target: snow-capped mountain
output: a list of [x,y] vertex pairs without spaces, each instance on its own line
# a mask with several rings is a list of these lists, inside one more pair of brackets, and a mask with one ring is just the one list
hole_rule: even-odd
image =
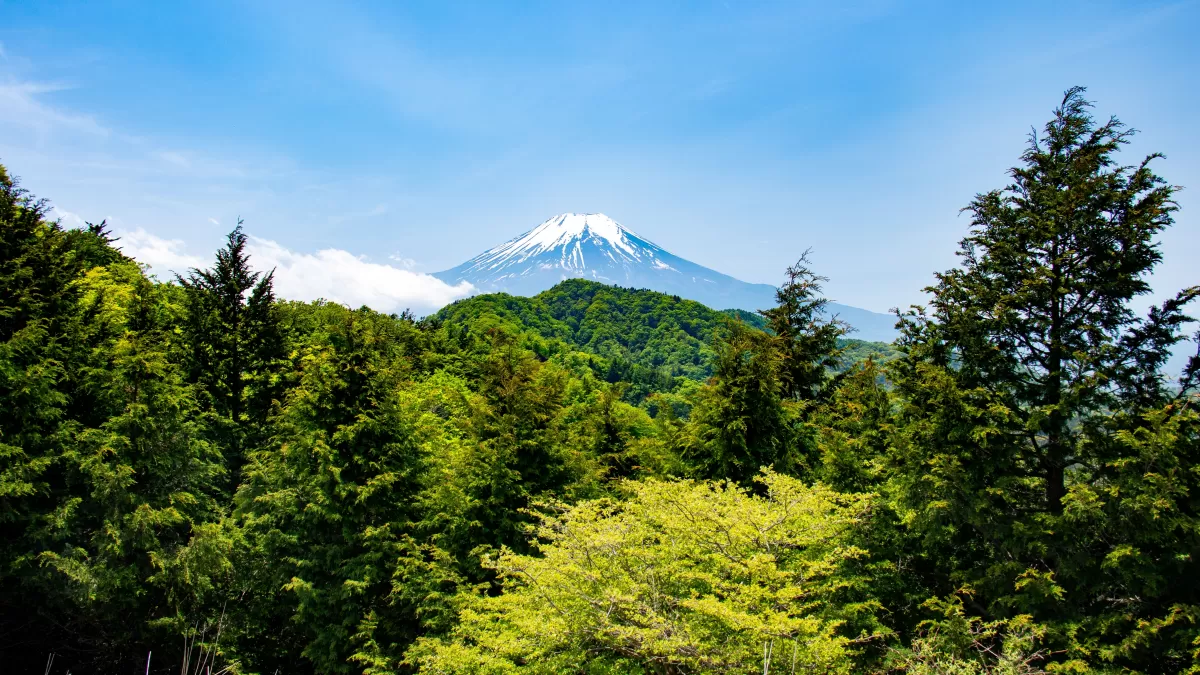
[[[655,290],[695,300],[717,309],[739,308],[753,311],[773,305],[775,288],[769,285],[748,283],[678,257],[621,225],[604,214],[567,213],[552,217],[531,230],[487,251],[456,267],[433,275],[451,284],[466,280],[483,292],[505,292],[516,295],[534,295],[568,278],[583,278],[607,284]],[[831,303],[830,310],[857,328],[854,338],[889,341],[895,338],[894,317]]]

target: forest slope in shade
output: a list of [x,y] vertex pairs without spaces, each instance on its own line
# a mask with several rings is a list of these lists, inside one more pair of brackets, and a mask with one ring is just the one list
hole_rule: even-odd
[[0,168],[0,662],[5,672],[468,673],[1200,673],[1200,424],[1196,357],[1176,380],[1161,367],[1190,324],[1185,312],[1200,288],[1186,288],[1142,317],[1130,311],[1162,253],[1155,242],[1177,213],[1173,188],[1154,173],[1158,163],[1121,155],[1129,132],[1117,122],[1093,120],[1081,89],[1072,89],[1012,171],[1013,186],[975,196],[960,266],[933,277],[930,307],[902,315],[895,345],[847,342],[843,325],[826,321],[820,279],[801,258],[762,315],[721,312],[671,296],[572,280],[529,299],[498,294],[467,299],[425,319],[275,298],[272,277],[252,272],[240,226],[208,267],[167,283],[149,277],[101,224],[67,230]]

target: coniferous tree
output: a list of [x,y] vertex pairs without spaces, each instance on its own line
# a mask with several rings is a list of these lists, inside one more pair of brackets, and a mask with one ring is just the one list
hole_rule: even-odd
[[[0,659],[17,665],[30,654],[28,649],[58,642],[71,649],[72,632],[43,612],[63,597],[57,589],[40,586],[37,553],[45,549],[47,524],[79,497],[78,486],[67,488],[62,455],[80,424],[94,424],[103,419],[89,392],[79,386],[77,373],[89,348],[77,333],[81,322],[79,278],[88,268],[124,258],[113,249],[102,225],[82,230],[64,230],[57,221],[47,221],[48,202],[34,198],[0,164],[0,637]],[[11,652],[8,645],[24,646]]]
[[283,336],[276,308],[273,287],[273,271],[265,274],[252,271],[246,249],[248,241],[239,221],[238,226],[228,235],[226,246],[217,252],[214,266],[207,270],[192,269],[187,278],[178,277],[178,281],[187,290],[188,315],[185,331],[189,348],[188,361],[190,380],[201,385],[211,409],[225,422],[220,439],[232,471],[231,478],[235,486],[245,454],[265,440],[262,432],[273,403],[280,397],[279,365],[284,353]]
[[729,321],[729,334],[715,343],[714,375],[700,392],[691,416],[685,456],[699,476],[748,484],[762,467],[774,467],[780,470],[795,470],[793,413],[784,404],[780,374],[781,359],[772,336],[747,326],[739,321]]
[[[33,506],[31,499],[49,489],[40,476],[49,468],[51,447],[69,401],[59,385],[65,374],[68,346],[64,334],[72,314],[76,293],[71,283],[79,274],[60,226],[44,219],[48,204],[29,195],[0,164],[0,365],[0,515],[6,527],[18,527]],[[4,542],[16,542],[12,532],[5,532]]]
[[822,283],[829,279],[816,275],[809,267],[807,250],[795,264],[787,268],[785,283],[776,290],[777,306],[759,312],[766,320],[767,328],[774,333],[780,354],[780,373],[783,398],[795,400],[815,400],[823,395],[830,380],[830,371],[840,366],[841,349],[838,340],[849,332],[849,326],[835,317],[827,317],[826,309],[829,301],[821,295]]
[[967,208],[972,215],[972,232],[961,244],[962,267],[937,275],[938,285],[930,288],[935,330],[927,340],[910,328],[908,343],[936,341],[937,355],[931,355],[939,365],[954,364],[955,379],[963,387],[981,387],[1012,413],[1011,441],[1021,446],[1024,470],[1043,485],[1042,507],[1054,513],[1061,512],[1066,470],[1076,461],[1078,436],[1072,427],[1076,420],[1115,403],[1113,395],[1134,346],[1125,344],[1127,333],[1141,324],[1129,302],[1151,290],[1145,277],[1162,258],[1154,237],[1172,222],[1174,189],[1152,172],[1149,165],[1156,153],[1134,167],[1117,166],[1115,154],[1133,133],[1115,118],[1096,125],[1081,87],[1069,90],[1041,138],[1034,134],[1018,168],[1012,169],[1012,185],[977,196]]
[[[45,203],[30,198],[0,169],[0,284],[4,287],[0,303],[0,523],[4,540],[0,567],[0,659],[15,669],[54,650],[65,667],[111,669],[132,656],[160,626],[192,613],[191,592],[176,573],[196,528],[220,516],[211,487],[222,470],[219,456],[202,440],[204,424],[172,358],[169,329],[179,317],[169,306],[167,289],[153,285],[118,249],[103,223],[72,231],[45,220]],[[193,580],[208,573],[199,566],[185,573]]]
[[[1077,519],[1089,512],[1110,528],[1130,513],[1121,513],[1124,496],[1111,493],[1113,481],[1133,481],[1148,497],[1161,487],[1134,458],[1147,450],[1114,426],[1113,411],[1122,409],[1136,420],[1152,420],[1169,393],[1161,367],[1185,320],[1181,307],[1197,293],[1191,288],[1142,319],[1133,314],[1132,301],[1150,291],[1146,277],[1162,258],[1155,236],[1172,223],[1174,189],[1150,170],[1157,153],[1134,166],[1120,166],[1115,155],[1133,133],[1114,118],[1098,124],[1080,87],[1069,90],[1041,136],[1033,136],[1009,187],[978,195],[966,209],[972,214],[972,230],[961,244],[961,267],[938,275],[929,312],[917,310],[902,317],[901,359],[889,369],[902,405],[892,446],[892,486],[903,517],[918,542],[928,591],[944,597],[968,586],[968,610],[985,618],[1027,613],[1056,627],[1047,638],[1073,645],[1072,657],[1116,659],[1107,646],[1113,625],[1130,628],[1163,607],[1153,596],[1165,588],[1103,592],[1087,578],[1118,562],[1104,556],[1131,552],[1112,531],[1089,533]],[[1163,553],[1190,558],[1194,539],[1160,531]],[[1179,532],[1194,532],[1196,517],[1168,491],[1159,495],[1163,508],[1180,509]],[[1159,447],[1163,466],[1178,464],[1174,454],[1187,447],[1189,432]],[[1100,615],[1117,624],[1081,628]]]
[[[411,524],[420,517],[416,499],[427,461],[416,441],[412,422],[399,407],[399,394],[411,372],[400,352],[403,332],[412,328],[366,309],[352,311],[333,304],[319,308],[316,330],[294,359],[300,377],[271,424],[271,443],[252,454],[236,499],[237,514],[252,547],[253,605],[248,611],[262,622],[246,631],[246,655],[256,667],[297,669],[301,655],[322,672],[354,672],[350,657],[369,642],[372,658],[393,658],[417,628],[416,618],[391,599],[394,576],[405,572],[396,566],[416,555]],[[256,654],[255,642],[270,646]]]
[[527,547],[525,526],[531,518],[524,512],[535,498],[564,488],[571,480],[569,465],[557,440],[554,419],[561,409],[565,378],[559,369],[541,364],[533,355],[514,344],[508,336],[496,334],[491,351],[483,361],[479,385],[486,405],[477,408],[472,418],[472,430],[476,440],[474,459],[467,470],[466,492],[471,498],[465,518],[472,524],[472,545],[490,547],[506,546],[523,551]]
[[632,476],[636,468],[636,460],[629,452],[630,439],[627,430],[618,418],[622,396],[626,387],[622,382],[604,387],[597,393],[595,402],[589,409],[591,426],[588,430],[594,439],[591,452],[604,468],[609,479],[627,478]]
[[77,431],[59,458],[66,501],[53,526],[46,527],[37,560],[46,586],[57,589],[65,601],[58,606],[84,646],[96,651],[92,667],[114,667],[161,640],[175,640],[171,630],[202,621],[201,593],[192,585],[217,570],[187,562],[189,545],[204,526],[221,518],[220,480],[224,472],[222,457],[205,438],[206,421],[195,401],[194,392],[171,357],[170,336],[179,312],[165,301],[166,287],[153,285],[132,263],[93,270],[80,284],[83,291],[82,304],[95,310],[96,319],[88,329],[94,347],[80,370],[81,386],[94,393],[92,401],[101,424]]
[[820,461],[814,468],[815,477],[843,492],[868,492],[877,488],[884,475],[884,462],[892,429],[892,401],[879,366],[871,357],[847,370],[824,404],[813,414],[813,423],[818,429],[816,442]]

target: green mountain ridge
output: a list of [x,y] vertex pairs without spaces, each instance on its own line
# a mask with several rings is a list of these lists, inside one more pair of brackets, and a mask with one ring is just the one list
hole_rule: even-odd
[[[660,376],[704,380],[712,374],[712,342],[728,321],[739,321],[758,330],[766,330],[766,321],[761,315],[738,309],[716,310],[692,300],[651,290],[619,287],[581,279],[569,279],[532,297],[515,296],[504,293],[485,294],[457,301],[436,313],[432,320],[454,324],[487,325],[489,319],[516,332],[528,330],[546,339],[559,340],[577,349],[617,362],[617,368],[626,371],[631,367],[659,372]],[[892,360],[898,353],[888,343],[844,339],[839,342],[845,349],[845,366],[872,356],[881,361]]]

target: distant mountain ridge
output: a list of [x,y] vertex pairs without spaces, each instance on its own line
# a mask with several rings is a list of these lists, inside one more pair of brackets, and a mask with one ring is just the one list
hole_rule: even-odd
[[[566,213],[552,217],[534,228],[451,269],[433,275],[451,285],[466,280],[482,292],[505,292],[513,295],[532,296],[566,279],[581,278],[612,285],[649,289],[690,299],[716,309],[740,309],[752,311],[774,306],[775,286],[748,283],[684,259],[645,239],[603,214]],[[830,302],[829,310],[856,328],[855,338],[889,342],[896,337],[893,316]]]

